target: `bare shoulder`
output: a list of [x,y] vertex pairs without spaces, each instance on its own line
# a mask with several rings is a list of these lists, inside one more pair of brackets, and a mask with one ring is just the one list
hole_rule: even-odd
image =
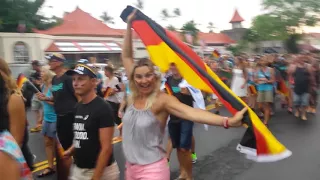
[[14,112],[18,111],[21,112],[19,111],[24,111],[25,106],[24,105],[23,97],[19,94],[15,93],[13,94],[9,97],[8,106],[8,111],[16,111]]
[[17,105],[21,105],[22,104],[23,105],[24,104],[23,99],[24,98],[20,95],[16,93],[12,94],[9,98],[9,103],[8,101],[9,105],[12,104]]
[[159,92],[158,94],[155,102],[157,102],[153,105],[157,108],[155,109],[161,110],[159,109],[163,110],[165,106],[175,98],[176,97],[167,94],[163,92]]

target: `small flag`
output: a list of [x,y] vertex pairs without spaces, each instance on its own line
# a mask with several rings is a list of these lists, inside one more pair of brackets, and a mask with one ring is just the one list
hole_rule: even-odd
[[212,53],[212,54],[215,58],[219,58],[221,55],[219,51],[215,49]]
[[16,82],[19,89],[21,90],[24,84],[24,83],[28,83],[37,93],[40,92],[38,88],[35,87],[33,83],[31,83],[21,72],[18,76],[17,80]]
[[173,92],[170,86],[166,81],[164,85],[165,85],[165,88],[167,92],[169,95],[173,95]]
[[112,90],[112,88],[108,87],[107,87],[104,93],[104,98],[107,98],[110,94]]
[[250,94],[253,95],[257,94],[257,91],[254,85],[251,85],[249,86]]
[[25,83],[29,81],[21,72],[18,76],[17,81],[18,82],[16,82],[19,89],[21,90],[24,84]]

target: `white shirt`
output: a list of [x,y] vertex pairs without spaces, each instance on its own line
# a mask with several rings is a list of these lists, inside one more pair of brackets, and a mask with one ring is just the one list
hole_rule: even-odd
[[[105,89],[109,87],[109,88],[116,89],[116,85],[119,85],[119,81],[117,77],[114,76],[112,79],[110,79],[107,77],[105,81],[104,86]],[[122,98],[118,97],[118,93],[115,94],[111,96],[108,96],[106,100],[111,101],[109,102],[120,103],[121,99]]]

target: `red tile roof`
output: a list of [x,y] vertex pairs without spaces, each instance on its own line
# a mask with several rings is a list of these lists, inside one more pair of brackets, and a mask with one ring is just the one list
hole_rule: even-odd
[[[122,37],[124,36],[126,29],[114,29],[109,27],[101,21],[93,17],[88,13],[84,11],[77,7],[72,13],[68,13],[64,16],[62,24],[47,30],[42,31],[40,30],[33,30],[37,33],[59,36],[65,35],[70,36],[103,36]],[[207,33],[199,32],[198,37],[199,40],[203,40],[207,44],[231,44],[236,42],[230,38],[226,35],[222,33]],[[173,33],[180,39],[183,40],[183,35],[176,31],[170,31]],[[139,37],[135,31],[133,31],[133,39],[139,39]],[[48,49],[56,50],[57,47],[55,47],[52,44]],[[242,19],[239,15],[237,11],[234,13]]]
[[[198,40],[202,40],[206,43],[204,44],[232,44],[237,42],[235,41],[226,35],[222,33],[209,33],[199,32],[198,35]],[[172,33],[178,38],[181,40],[184,40],[183,35],[180,33],[176,31],[169,31]]]
[[81,36],[122,36],[122,33],[121,33],[117,30],[109,27],[101,21],[93,17],[88,13],[84,11],[77,7],[73,12],[69,13],[66,14],[63,18],[63,23],[60,25],[47,30],[41,31],[43,30],[34,30],[34,32],[43,34],[54,35],[60,35]]
[[202,40],[207,44],[232,44],[237,42],[235,41],[228,36],[222,33],[207,33],[199,32],[198,37],[198,39]]
[[240,15],[237,9],[236,8],[233,16],[230,22],[231,23],[239,22],[243,22],[244,20]]

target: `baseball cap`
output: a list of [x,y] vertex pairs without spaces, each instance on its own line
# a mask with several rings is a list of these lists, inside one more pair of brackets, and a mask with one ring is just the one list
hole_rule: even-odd
[[51,61],[52,60],[56,60],[61,62],[65,62],[66,60],[64,56],[62,54],[58,53],[54,53],[52,54],[51,54],[45,57],[47,60]]
[[95,72],[92,67],[88,66],[84,64],[77,64],[75,68],[76,69],[70,70],[69,70],[65,73],[68,75],[72,75],[77,74],[82,75],[86,75],[92,78],[97,78],[97,76]]

